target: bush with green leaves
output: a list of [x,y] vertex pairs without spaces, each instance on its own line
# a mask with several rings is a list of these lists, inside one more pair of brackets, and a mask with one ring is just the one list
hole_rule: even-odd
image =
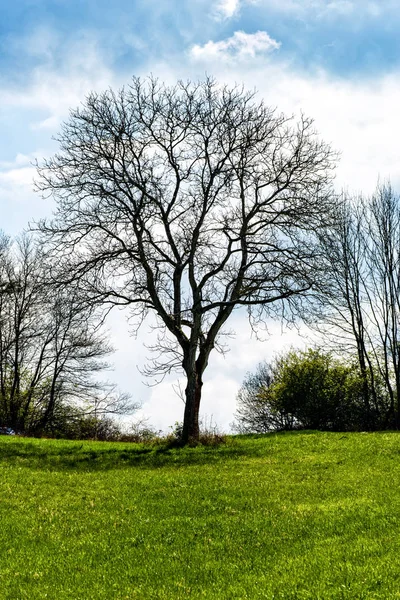
[[365,428],[366,417],[363,399],[363,392],[361,376],[356,366],[352,364],[347,364],[318,349],[309,349],[304,351],[292,350],[274,360],[271,364],[261,363],[253,374],[247,374],[238,395],[238,408],[234,427],[237,431],[263,433],[275,430],[310,429],[340,431],[345,430],[361,430]]

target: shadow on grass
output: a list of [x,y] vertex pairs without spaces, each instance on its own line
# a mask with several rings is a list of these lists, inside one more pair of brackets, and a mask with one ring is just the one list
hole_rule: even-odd
[[269,451],[266,446],[257,442],[260,438],[267,439],[269,435],[244,437],[246,436],[230,437],[226,443],[216,447],[199,446],[195,447],[173,448],[164,443],[154,446],[135,444],[99,442],[76,442],[61,440],[17,438],[0,438],[0,466],[11,465],[34,469],[85,471],[98,471],[130,467],[143,468],[176,467],[195,465],[210,464],[231,459],[240,459],[261,456]]

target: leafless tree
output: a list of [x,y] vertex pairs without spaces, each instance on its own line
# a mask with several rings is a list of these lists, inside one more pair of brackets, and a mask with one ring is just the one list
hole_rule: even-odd
[[271,363],[262,362],[257,365],[255,372],[247,374],[237,395],[237,410],[235,414],[235,420],[232,424],[233,429],[239,433],[268,433],[272,431],[289,430],[295,429],[298,424],[294,415],[289,413],[282,404],[279,405],[271,394],[271,387],[280,369],[279,358]]
[[[40,336],[38,319],[40,287],[37,281],[39,261],[34,258],[34,250],[28,238],[23,236],[14,248],[10,242],[2,256],[1,269],[2,292],[0,296],[0,386],[2,405],[2,416],[11,427],[17,427],[29,411],[40,370],[34,358]],[[29,364],[31,380],[27,385],[28,371]]]
[[356,353],[364,384],[363,392],[365,405],[370,416],[365,427],[376,427],[376,418],[384,426],[400,427],[400,407],[398,401],[400,390],[400,351],[399,340],[400,312],[400,199],[388,184],[379,185],[374,195],[370,197],[347,198],[337,219],[337,227],[332,229],[323,241],[329,284],[322,295],[323,308],[320,329],[333,340],[337,350]]
[[253,326],[269,315],[284,312],[288,317],[297,300],[311,290],[318,268],[314,243],[315,231],[327,226],[335,200],[330,187],[336,157],[329,147],[317,139],[311,120],[303,117],[298,122],[277,113],[240,87],[220,87],[213,79],[168,87],[153,79],[143,81],[135,78],[129,86],[117,92],[92,93],[81,107],[72,111],[59,136],[60,152],[39,166],[38,190],[55,198],[58,207],[53,219],[39,224],[48,246],[59,267],[53,275],[58,281],[77,281],[83,294],[95,301],[128,306],[139,324],[150,310],[156,315],[159,333],[152,373],[164,374],[181,367],[186,377],[183,441],[199,437],[198,421],[203,377],[212,349],[218,346],[225,324],[236,308],[247,307]]
[[85,414],[90,410],[97,415],[134,408],[126,395],[119,395],[114,385],[97,381],[93,376],[107,367],[106,358],[112,351],[101,328],[101,323],[94,315],[91,307],[85,306],[80,300],[76,289],[72,285],[62,289],[53,287],[45,280],[47,263],[31,236],[24,235],[13,244],[5,239],[0,259],[0,419],[3,423],[21,431],[36,431],[45,429],[51,422],[55,412],[62,403],[64,412],[67,406],[80,407]]

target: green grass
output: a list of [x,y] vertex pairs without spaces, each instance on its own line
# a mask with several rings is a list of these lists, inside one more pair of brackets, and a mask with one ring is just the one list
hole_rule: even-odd
[[141,599],[322,599],[400,598],[400,435],[395,433],[365,434],[302,433],[228,438],[228,444],[215,448],[160,449],[127,444],[18,439],[0,437],[0,599],[30,599]]

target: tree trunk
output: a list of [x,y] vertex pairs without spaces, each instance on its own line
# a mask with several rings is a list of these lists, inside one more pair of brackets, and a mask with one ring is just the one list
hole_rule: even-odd
[[399,365],[395,363],[394,365],[395,375],[395,395],[396,399],[395,408],[395,424],[396,430],[400,430],[400,400],[399,396],[400,390],[400,374]]
[[374,428],[371,422],[370,395],[370,384],[368,378],[367,366],[365,359],[365,350],[363,345],[360,341],[357,345],[358,345],[358,351],[359,365],[361,374],[362,386],[362,391],[364,406],[364,411],[365,413],[363,426],[369,431]]
[[186,399],[182,435],[182,444],[185,445],[193,441],[198,441],[199,437],[199,412],[201,397],[201,393],[203,384],[202,377],[195,365],[192,370],[187,375],[187,384],[185,392]]

